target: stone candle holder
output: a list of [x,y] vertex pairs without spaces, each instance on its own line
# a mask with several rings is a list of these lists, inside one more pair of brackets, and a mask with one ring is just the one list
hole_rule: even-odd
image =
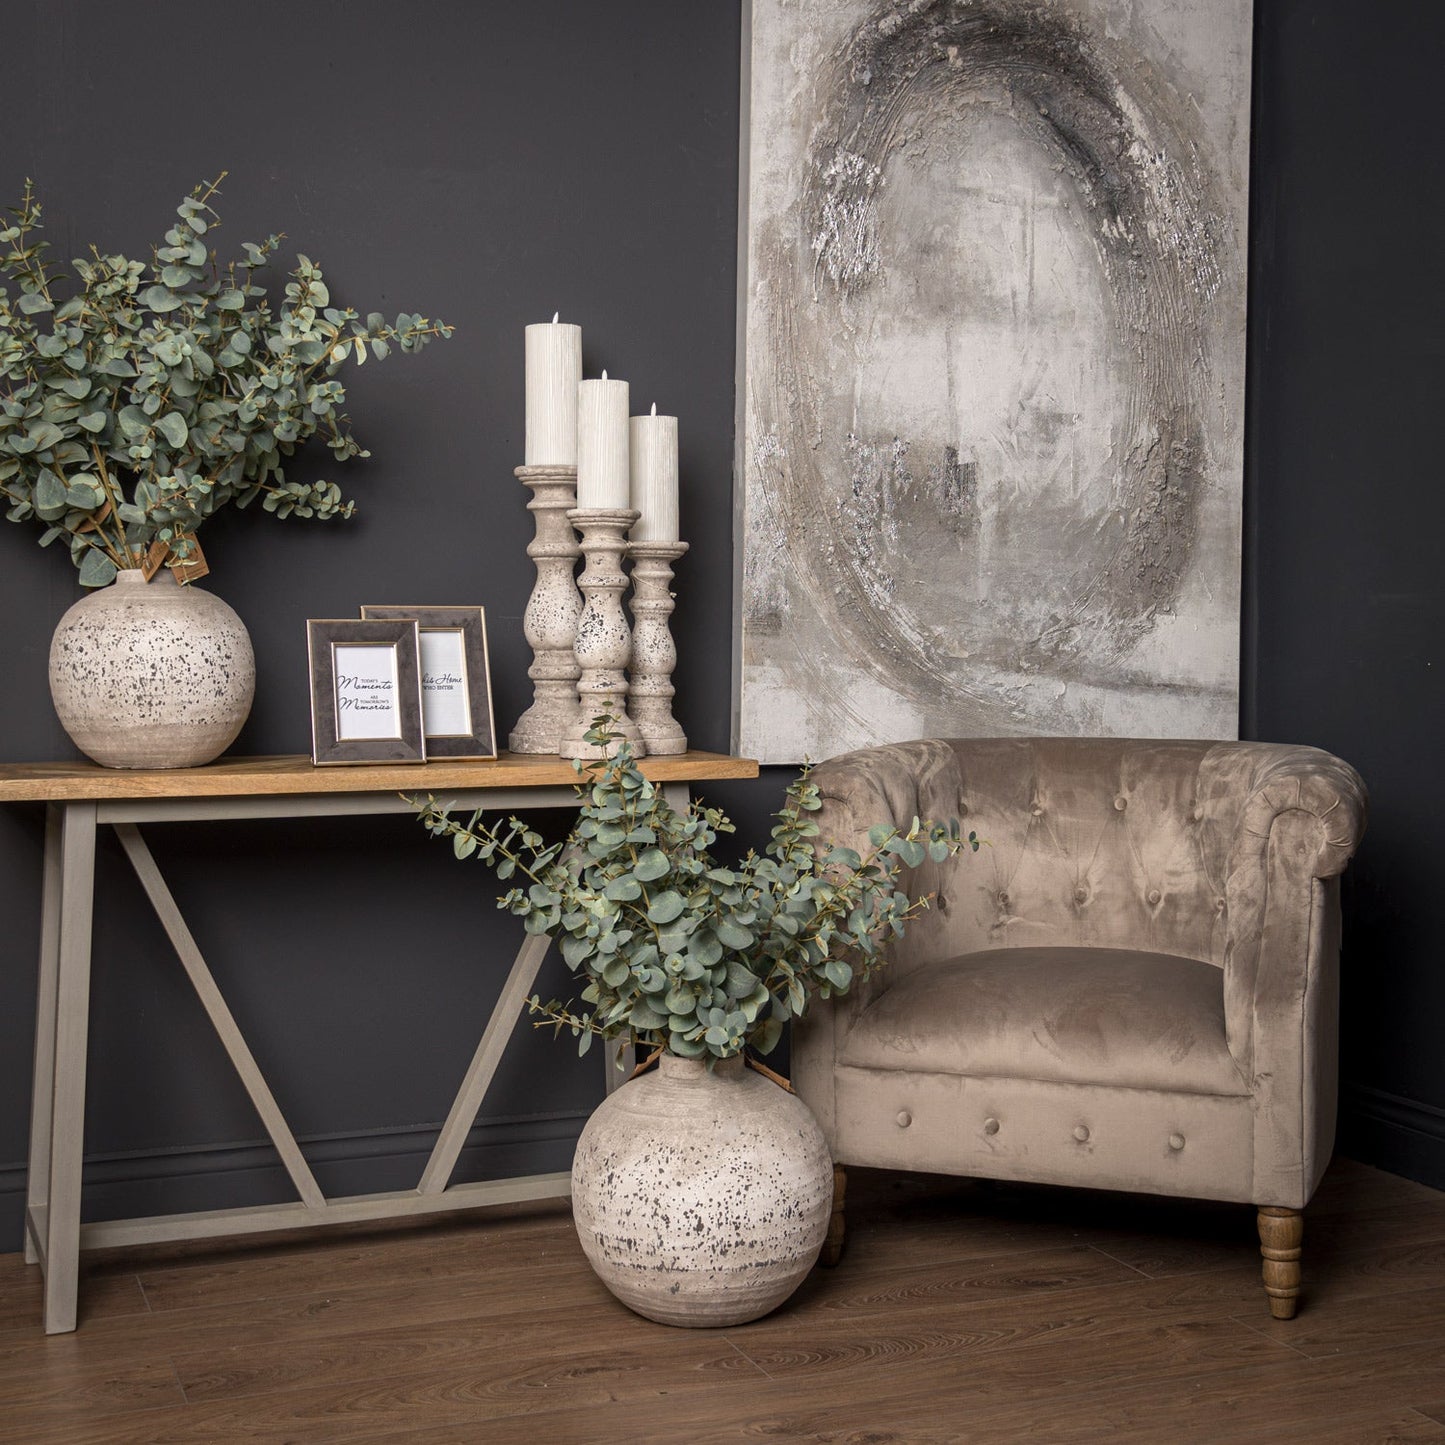
[[515,476],[534,492],[528,508],[535,516],[535,539],[526,550],[537,566],[537,579],[524,613],[524,635],[535,657],[527,672],[534,684],[534,700],[510,734],[508,745],[513,753],[558,755],[563,739],[575,731],[578,720],[577,687],[580,669],[573,649],[584,604],[573,574],[582,551],[568,516],[576,504],[576,466],[536,465],[516,468]]
[[632,564],[633,595],[629,603],[634,619],[630,665],[631,713],[649,753],[656,755],[675,755],[687,752],[688,739],[672,715],[671,702],[676,690],[670,680],[678,659],[669,621],[676,602],[670,586],[674,576],[672,564],[689,549],[686,542],[633,541],[628,549]]
[[[593,760],[611,755],[623,738],[631,743],[636,756],[644,756],[647,747],[627,710],[628,685],[625,670],[631,657],[631,637],[621,599],[628,582],[622,564],[628,545],[626,534],[640,514],[632,509],[573,509],[566,515],[582,535],[581,550],[587,562],[578,583],[585,599],[573,649],[581,672],[577,683],[577,721],[559,749],[563,757]],[[583,735],[601,713],[611,715],[614,738],[607,749],[587,741]]]

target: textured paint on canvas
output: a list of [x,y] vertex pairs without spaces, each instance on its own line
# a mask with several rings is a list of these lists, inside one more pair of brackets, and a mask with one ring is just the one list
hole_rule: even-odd
[[1233,737],[1237,723],[1250,0],[753,0],[743,395],[739,748],[766,761],[792,762],[874,742],[929,735],[1066,734]]

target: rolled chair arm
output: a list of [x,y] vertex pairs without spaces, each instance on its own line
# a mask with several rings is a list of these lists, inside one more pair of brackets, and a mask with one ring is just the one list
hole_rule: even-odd
[[[1274,1081],[1328,1076],[1334,1066],[1317,1050],[1331,1048],[1337,985],[1338,909],[1325,906],[1326,894],[1359,845],[1366,821],[1367,793],[1359,774],[1342,760],[1315,748],[1254,744],[1260,752],[1231,843],[1226,889],[1228,913],[1224,982],[1227,1037],[1232,1054],[1257,1091],[1272,1092]],[[1283,1120],[1281,1140],[1309,1140],[1308,1158],[1327,1159],[1334,1110],[1314,1123],[1295,1118],[1301,1090],[1294,1085],[1290,1109],[1273,1105],[1260,1111],[1263,1119]],[[1286,1145],[1260,1146],[1263,1157],[1278,1156]]]
[[1275,821],[1283,814],[1297,811],[1317,820],[1318,851],[1309,862],[1311,876],[1324,879],[1342,873],[1362,839],[1367,817],[1367,791],[1359,774],[1349,764],[1322,750],[1299,746],[1274,746],[1254,775],[1234,844],[1231,871],[1253,859],[1262,872]]

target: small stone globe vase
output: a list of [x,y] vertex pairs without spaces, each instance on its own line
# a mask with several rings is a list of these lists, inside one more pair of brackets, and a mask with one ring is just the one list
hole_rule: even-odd
[[254,692],[254,659],[249,636],[238,615],[222,599],[193,585],[181,586],[166,568],[147,584],[140,570],[121,570],[112,584],[84,597],[63,615],[52,640],[49,669],[52,698],[61,723],[76,746],[97,763],[116,768],[182,768],[211,762],[233,742],[249,714]]
[[592,1266],[607,1288],[633,1311],[664,1324],[698,1327],[732,1326],[762,1317],[786,1300],[809,1272],[825,1239],[831,1208],[834,1171],[823,1135],[809,1110],[797,1097],[748,1067],[739,1055],[713,1063],[664,1054],[659,1068],[625,1084],[598,1107],[581,1134],[572,1171],[573,1211],[579,1238]]

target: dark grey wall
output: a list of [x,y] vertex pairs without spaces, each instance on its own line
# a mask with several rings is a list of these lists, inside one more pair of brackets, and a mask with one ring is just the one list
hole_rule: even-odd
[[1244,731],[1250,737],[1310,741],[1347,757],[1363,772],[1373,795],[1369,834],[1343,885],[1345,915],[1342,1148],[1445,1187],[1445,968],[1441,968],[1439,880],[1445,785],[1438,749],[1445,730],[1445,577],[1440,548],[1445,522],[1440,456],[1445,232],[1438,66],[1445,49],[1445,7],[1412,0],[1258,0],[1252,236],[1250,439],[1248,450]]
[[[350,414],[372,457],[331,472],[360,502],[351,523],[279,522],[260,513],[218,518],[204,533],[213,588],[247,620],[259,662],[255,711],[236,748],[246,753],[304,752],[309,746],[304,619],[354,614],[360,601],[479,601],[488,607],[495,701],[502,736],[530,699],[520,618],[533,577],[526,495],[511,473],[522,458],[522,326],[557,311],[583,325],[587,367],[629,378],[635,403],[680,415],[688,556],[678,575],[678,715],[697,745],[725,752],[728,741],[739,18],[736,5],[556,0],[548,5],[257,0],[240,11],[154,0],[142,8],[72,0],[18,0],[5,10],[7,116],[0,204],[17,199],[27,174],[40,185],[58,255],[70,258],[91,242],[144,255],[193,183],[226,167],[219,249],[277,231],[324,267],[337,300],[366,309],[421,311],[457,324],[454,340],[350,373]],[[156,854],[291,1120],[333,1190],[411,1185],[472,1051],[514,945],[485,872],[454,863],[410,820],[151,828]],[[116,849],[100,857],[87,1150],[92,1215],[288,1197],[250,1108]],[[39,810],[2,809],[0,833],[0,1250],[18,1246],[37,943]],[[37,549],[35,531],[0,523],[0,758],[16,761],[74,755],[51,712],[45,678],[49,633],[78,591],[64,557]],[[601,1061],[521,1026],[463,1166],[472,1174],[566,1168],[577,1130],[600,1093]],[[562,969],[540,987],[566,995]]]
[[[157,62],[149,96],[118,98],[113,57],[137,54],[136,9],[75,0],[17,0],[6,9],[8,130],[0,201],[37,178],[63,255],[94,239],[120,249],[156,240],[193,181],[228,166],[220,245],[279,230],[325,266],[338,298],[366,308],[420,310],[458,323],[455,340],[352,374],[352,415],[374,458],[336,471],[363,505],[357,520],[323,527],[250,516],[218,519],[205,533],[214,589],[240,610],[256,640],[259,695],[240,752],[300,752],[308,746],[303,619],[351,613],[361,600],[477,599],[489,607],[495,698],[504,731],[528,700],[520,614],[530,583],[528,518],[511,471],[521,454],[521,327],[558,309],[584,325],[589,367],[629,377],[635,399],[682,417],[685,531],[694,545],[678,576],[679,716],[699,746],[727,747],[738,62],[736,6],[573,0],[546,5],[253,0],[239,39],[233,12],[151,0],[146,36],[184,36],[184,51],[235,56],[196,82]],[[1243,729],[1247,736],[1318,742],[1360,765],[1375,795],[1371,834],[1347,884],[1346,1147],[1445,1184],[1445,988],[1428,931],[1443,798],[1431,747],[1441,729],[1441,494],[1428,423],[1440,388],[1440,132],[1432,91],[1445,11],[1409,0],[1258,0]],[[453,864],[406,820],[151,829],[155,851],[328,1189],[353,1191],[411,1184],[495,994],[508,943],[483,872]],[[133,1213],[287,1197],[255,1121],[120,859],[109,848],[101,856],[90,1082],[90,1213]],[[0,1249],[18,1246],[33,1007],[39,820],[33,810],[0,811]],[[77,593],[70,572],[19,528],[0,528],[0,759],[69,756],[48,701],[44,664],[53,623]],[[597,1064],[520,1028],[463,1165],[470,1175],[561,1167],[599,1088]],[[755,837],[786,776],[775,769],[760,783],[707,789]]]

